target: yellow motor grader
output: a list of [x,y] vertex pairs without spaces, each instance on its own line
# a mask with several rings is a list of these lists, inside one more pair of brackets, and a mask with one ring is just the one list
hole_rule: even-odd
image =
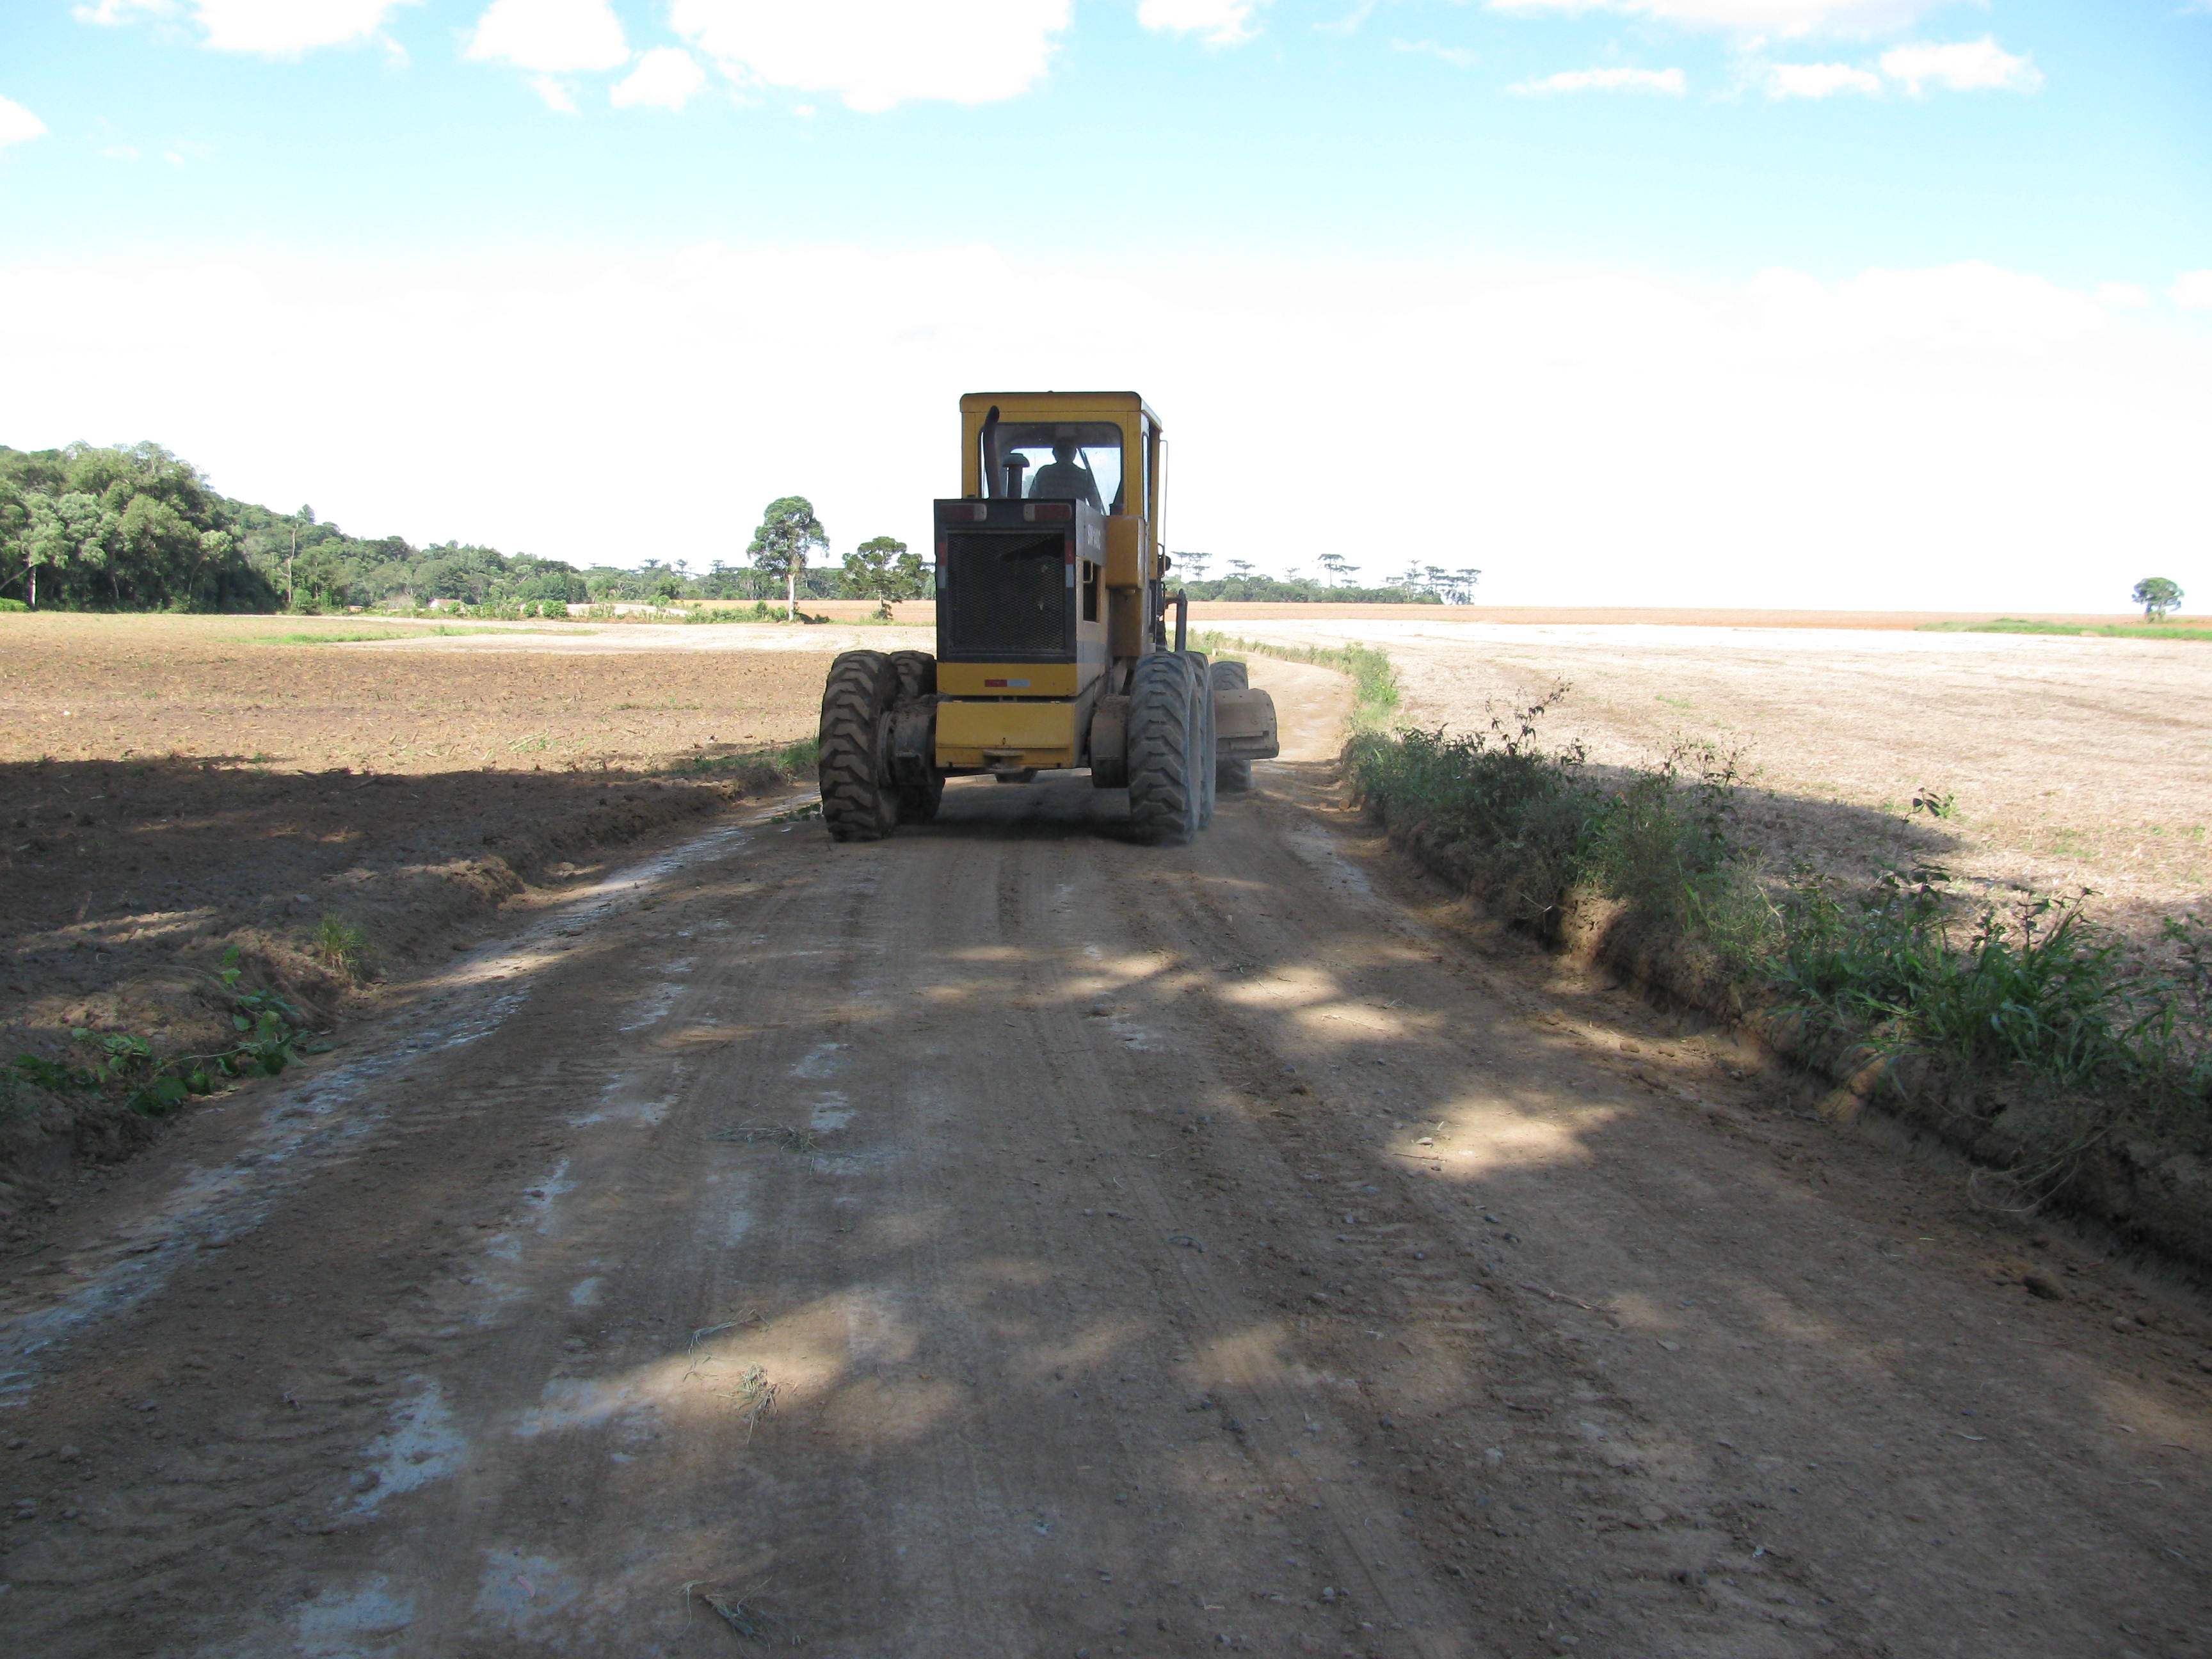
[[1129,825],[1142,841],[1182,845],[1210,823],[1217,790],[1249,787],[1251,761],[1279,753],[1273,700],[1247,685],[1243,666],[1187,649],[1188,599],[1164,589],[1170,560],[1160,538],[1166,449],[1158,417],[1135,392],[971,393],[962,398],[962,495],[933,502],[937,652],[857,650],[839,655],[827,680],[822,707],[818,767],[824,823],[837,841],[878,840],[902,822],[931,822],[948,777],[988,773],[1000,782],[1025,783],[1043,770],[1088,769],[1095,787],[1127,791]]

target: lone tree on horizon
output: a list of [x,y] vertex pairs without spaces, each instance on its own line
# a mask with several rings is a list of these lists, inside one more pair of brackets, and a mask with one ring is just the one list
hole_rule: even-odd
[[797,575],[807,567],[810,550],[828,546],[828,538],[808,499],[793,495],[770,502],[746,552],[758,568],[770,574],[781,574],[787,584],[787,621],[796,621],[795,593]]
[[878,600],[878,617],[888,619],[892,616],[890,606],[895,600],[921,598],[927,590],[927,579],[920,556],[909,551],[907,544],[888,536],[878,536],[859,544],[843,561],[846,585],[858,597]]
[[2154,577],[2142,580],[2135,586],[2131,594],[2132,601],[2143,606],[2146,619],[2154,622],[2162,622],[2169,613],[2179,610],[2185,593],[2178,584],[2167,578]]

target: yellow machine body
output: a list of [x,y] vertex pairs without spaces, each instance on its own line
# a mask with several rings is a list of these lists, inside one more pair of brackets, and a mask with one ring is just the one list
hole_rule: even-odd
[[1073,662],[964,660],[940,607],[935,763],[947,771],[986,770],[1000,773],[1086,766],[1091,715],[1112,679],[1115,663],[1142,655],[1154,620],[1151,599],[1165,569],[1160,536],[1167,448],[1158,417],[1132,392],[969,393],[961,398],[962,500],[981,503],[1000,493],[986,487],[987,448],[993,427],[1044,424],[1092,434],[1109,425],[1120,432],[1118,480],[1108,512],[1079,514],[1074,583],[1081,598],[1073,620]]

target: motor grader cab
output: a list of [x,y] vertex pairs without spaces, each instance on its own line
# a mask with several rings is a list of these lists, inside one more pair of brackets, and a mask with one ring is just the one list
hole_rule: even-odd
[[902,822],[930,822],[948,777],[988,773],[1001,782],[1026,782],[1042,771],[1088,769],[1095,787],[1127,790],[1131,828],[1146,842],[1181,845],[1210,823],[1217,790],[1249,787],[1251,761],[1279,753],[1273,700],[1247,685],[1243,666],[1187,649],[1188,603],[1164,587],[1170,561],[1160,539],[1166,450],[1158,417],[1135,392],[974,393],[962,398],[962,495],[933,502],[938,652],[845,652],[833,664],[823,700],[818,766],[824,823],[837,841],[878,840]]

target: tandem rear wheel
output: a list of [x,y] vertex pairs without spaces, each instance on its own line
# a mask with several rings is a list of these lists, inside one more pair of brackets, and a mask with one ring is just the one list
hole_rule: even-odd
[[896,726],[901,717],[924,714],[936,696],[936,662],[931,653],[908,649],[890,653],[860,649],[843,653],[834,661],[825,686],[818,736],[817,770],[824,823],[835,841],[866,842],[887,836],[900,822],[928,823],[936,817],[945,780],[925,759],[919,769],[908,763],[905,780],[895,778]]

